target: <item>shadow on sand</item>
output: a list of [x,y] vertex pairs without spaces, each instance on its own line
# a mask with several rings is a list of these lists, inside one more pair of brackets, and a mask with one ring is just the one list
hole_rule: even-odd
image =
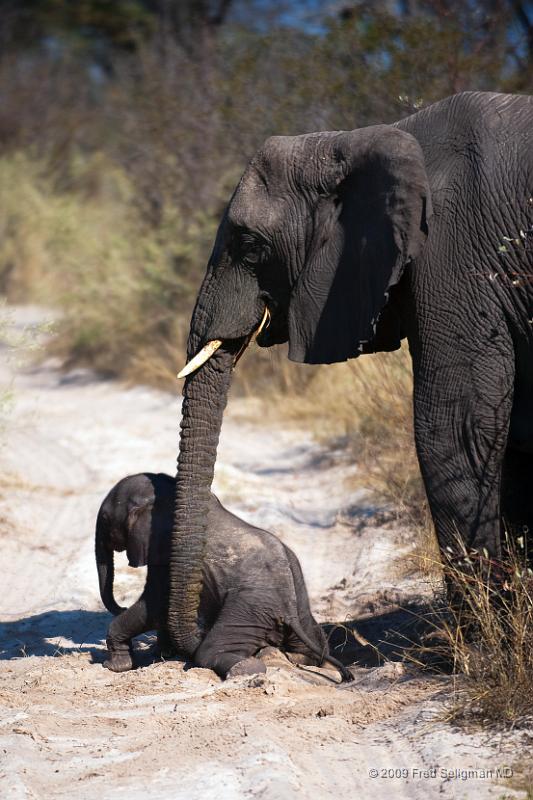
[[425,604],[414,604],[357,620],[351,620],[323,626],[329,639],[330,652],[347,665],[355,663],[362,667],[376,667],[387,661],[411,661],[415,659],[428,668],[446,669],[450,666],[444,658],[442,644],[431,647],[431,639],[447,614],[445,607],[437,610]]
[[[98,664],[103,663],[107,656],[105,640],[108,627],[113,617],[106,611],[75,610],[52,610],[10,622],[0,621],[0,661],[17,659],[32,656],[58,657],[71,653],[89,653],[91,663]],[[156,652],[157,639],[155,631],[135,638],[134,643],[134,660],[137,667],[148,666],[156,661],[160,660]]]
[[101,653],[101,644],[105,637],[108,626],[112,618],[107,611],[91,611],[77,609],[73,610],[52,610],[10,622],[2,621],[0,625],[0,660],[8,660],[32,655],[39,656],[55,656],[73,652],[88,652],[95,656]]
[[[387,661],[403,661],[413,648],[420,658],[419,648],[429,634],[435,630],[435,625],[441,615],[425,605],[412,605],[359,620],[351,620],[323,626],[329,640],[330,652],[347,665],[354,664],[368,668],[378,666]],[[0,624],[0,660],[9,660],[29,656],[59,656],[75,652],[84,652],[90,654],[92,663],[101,663],[106,659],[105,638],[112,616],[106,611],[72,610],[51,610],[43,613]],[[140,667],[153,663],[156,638],[155,633],[138,636],[135,641],[135,662]],[[442,667],[442,658],[429,651],[423,655],[427,666]]]

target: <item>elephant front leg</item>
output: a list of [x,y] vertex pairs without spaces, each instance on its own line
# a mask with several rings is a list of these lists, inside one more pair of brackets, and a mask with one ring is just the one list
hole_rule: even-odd
[[154,625],[149,615],[145,599],[141,597],[138,601],[115,618],[109,626],[106,642],[108,649],[108,657],[102,666],[114,672],[124,672],[134,668],[132,641],[134,637],[153,629]]
[[456,353],[456,364],[432,362],[415,371],[415,436],[418,457],[439,544],[444,555],[459,552],[462,545],[497,559],[501,554],[501,492],[502,470],[508,436],[513,394],[514,363],[511,349],[507,359],[499,349],[488,354],[486,345],[483,359],[471,356],[460,358]]

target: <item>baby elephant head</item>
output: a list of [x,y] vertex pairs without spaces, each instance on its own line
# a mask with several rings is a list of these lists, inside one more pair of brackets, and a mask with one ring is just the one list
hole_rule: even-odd
[[[103,502],[98,513],[95,535],[95,551],[101,599],[107,609],[115,615],[123,610],[115,601],[113,592],[114,570],[114,552],[126,551],[129,565],[133,567],[169,564],[170,525],[172,518],[173,480],[167,476],[147,474],[126,477],[115,485]],[[168,481],[172,481],[172,486],[167,486]]]

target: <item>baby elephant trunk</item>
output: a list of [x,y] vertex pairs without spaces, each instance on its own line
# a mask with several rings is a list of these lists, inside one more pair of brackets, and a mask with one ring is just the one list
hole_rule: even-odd
[[101,513],[99,513],[96,524],[95,541],[95,553],[101,599],[104,605],[109,612],[116,616],[123,610],[115,601],[113,590],[114,576],[114,553],[108,540],[107,531],[107,524]]
[[329,663],[338,670],[341,676],[341,682],[350,682],[354,680],[354,676],[350,672],[340,661],[330,655],[327,649],[327,646],[321,647],[309,637],[300,625],[299,622],[291,621],[288,624],[295,634],[309,649],[319,659],[319,663]]

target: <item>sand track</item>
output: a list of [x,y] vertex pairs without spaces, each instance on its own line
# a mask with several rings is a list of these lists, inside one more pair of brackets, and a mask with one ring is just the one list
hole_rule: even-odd
[[[102,669],[105,633],[110,617],[99,602],[93,556],[94,519],[101,500],[113,483],[124,475],[143,470],[174,472],[179,404],[176,398],[141,387],[130,389],[80,370],[63,376],[52,363],[32,368],[10,365],[4,361],[0,368],[0,383],[13,382],[16,403],[0,459],[5,480],[0,499],[0,535],[4,568],[0,604],[0,798],[152,798],[170,800],[197,798],[357,798],[500,797],[512,794],[501,777],[442,777],[440,770],[507,768],[517,756],[517,739],[468,735],[439,720],[450,691],[450,680],[428,679],[394,661],[379,667],[356,666],[356,683],[338,688],[328,678],[335,673],[298,671],[278,652],[269,653],[267,676],[221,682],[211,671],[185,668],[180,662],[151,664],[151,637],[144,637],[137,645],[141,669],[119,676]],[[375,523],[363,479],[341,453],[328,454],[302,433],[267,424],[260,427],[243,401],[231,400],[221,440],[215,488],[224,503],[248,520],[274,530],[299,554],[314,609],[321,622],[355,619],[371,606],[387,612],[386,598],[431,594],[419,575],[405,575],[405,557],[413,545],[409,531]],[[118,559],[117,594],[132,600],[142,583],[142,571],[129,569]],[[14,309],[14,321],[21,326],[43,318],[39,309]],[[366,632],[378,623],[360,623]]]

